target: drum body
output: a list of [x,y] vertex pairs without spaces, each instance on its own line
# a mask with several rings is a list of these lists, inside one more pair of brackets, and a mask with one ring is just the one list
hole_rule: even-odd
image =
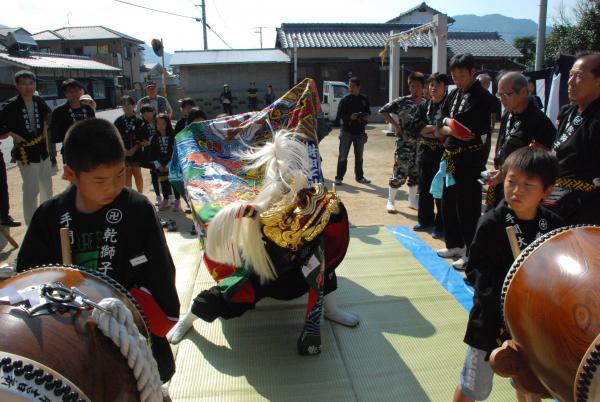
[[[112,341],[101,333],[91,315],[91,310],[77,310],[31,317],[23,308],[7,304],[0,304],[0,359],[5,359],[0,375],[9,374],[16,383],[28,381],[53,392],[57,401],[69,400],[110,401],[140,401],[136,380],[124,357]],[[126,290],[106,276],[67,267],[43,267],[22,273],[0,284],[0,298],[12,295],[18,290],[50,283],[60,283],[68,287],[75,287],[95,303],[105,298],[118,298],[128,307],[141,334],[148,338],[148,332],[145,320]],[[66,391],[79,394],[65,397]],[[0,400],[9,400],[2,397],[3,390],[0,386]],[[27,366],[25,371],[15,366]],[[38,377],[43,372],[44,379]],[[6,386],[4,392],[9,395]],[[20,360],[24,363],[14,363]]]
[[600,332],[600,227],[584,226],[558,229],[533,242],[518,258],[507,275],[502,296],[504,319],[522,359],[553,397],[566,402],[578,400],[575,395],[575,379],[584,355]]

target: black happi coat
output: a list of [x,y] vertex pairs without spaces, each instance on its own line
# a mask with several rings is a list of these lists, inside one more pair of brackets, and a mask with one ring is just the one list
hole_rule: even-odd
[[[123,189],[122,193],[110,204],[91,214],[84,214],[77,211],[75,206],[76,186],[70,186],[64,192],[42,204],[35,212],[18,254],[16,268],[19,273],[31,267],[47,264],[60,264],[62,261],[59,228],[66,227],[70,229],[73,260],[75,264],[100,271],[114,279],[127,289],[135,287],[147,289],[165,314],[173,320],[178,320],[180,305],[175,286],[175,268],[161,227],[153,207],[146,197],[128,188]],[[169,345],[166,339],[152,334],[152,348],[163,382],[169,380],[175,372],[174,359]]]
[[55,143],[63,142],[65,135],[68,130],[75,122],[95,117],[95,111],[88,105],[81,104],[80,109],[72,109],[68,102],[58,107],[52,111],[49,128],[49,133],[51,141]]
[[534,140],[549,149],[556,138],[556,129],[551,121],[535,104],[530,97],[527,108],[520,114],[509,112],[505,113],[501,121],[501,125],[497,141],[494,162],[495,167],[499,169],[510,154],[519,148],[527,146]]
[[[0,135],[10,132],[17,134],[24,138],[26,142],[30,142],[43,133],[44,124],[48,121],[48,117],[51,110],[43,99],[38,96],[33,95],[34,109],[36,115],[36,127],[30,127],[27,109],[22,98],[18,95],[8,100],[0,110]],[[23,147],[17,144],[12,153],[16,160],[28,163],[38,163],[48,157],[48,153],[46,141],[42,140],[33,146]],[[23,161],[22,152],[22,148],[26,153],[27,161]]]
[[537,238],[546,233],[563,225],[562,219],[540,205],[536,218],[530,221],[524,221],[517,218],[515,213],[511,210],[505,200],[502,200],[496,208],[489,211],[480,218],[475,236],[470,249],[470,254],[466,269],[467,276],[475,285],[475,290],[464,342],[471,346],[484,351],[490,352],[509,337],[504,328],[504,324],[500,301],[504,280],[514,260],[506,232],[506,226],[514,226],[521,251]]

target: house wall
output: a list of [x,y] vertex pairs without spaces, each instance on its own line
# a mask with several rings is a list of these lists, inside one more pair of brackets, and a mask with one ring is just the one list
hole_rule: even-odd
[[246,92],[250,82],[255,82],[258,90],[259,108],[265,106],[264,97],[268,83],[273,86],[275,97],[280,96],[290,88],[290,68],[288,63],[245,63],[243,64],[231,64],[209,65],[180,66],[176,68],[180,75],[180,89],[179,94],[193,98],[202,109],[211,117],[223,112],[219,97],[225,83],[229,84],[233,97],[233,113],[240,113],[248,110]]
[[[67,49],[82,49],[80,54],[89,56],[94,60],[123,70],[123,76],[127,78],[124,83],[125,89],[131,88],[136,83],[142,83],[143,79],[140,71],[140,67],[143,62],[143,56],[138,48],[138,44],[135,42],[118,39],[112,40],[98,40],[76,41],[38,41],[39,49],[47,49],[52,52],[59,53],[70,53]],[[108,44],[108,53],[99,53],[98,48]],[[130,47],[130,53],[131,57],[127,58],[124,47]]]

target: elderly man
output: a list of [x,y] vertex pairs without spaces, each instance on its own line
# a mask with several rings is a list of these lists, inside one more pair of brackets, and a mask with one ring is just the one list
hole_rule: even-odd
[[547,206],[560,215],[569,224],[587,223],[592,224],[600,224],[600,213],[598,207],[600,203],[600,53],[586,53],[579,56],[570,71],[568,83],[568,94],[572,104],[565,112],[564,116],[561,120],[556,141],[552,145],[552,150],[556,153],[559,163],[559,177],[556,183],[554,191],[546,202]]
[[502,119],[495,150],[494,165],[496,171],[491,173],[491,181],[486,202],[488,208],[494,207],[503,197],[502,178],[499,171],[506,158],[514,151],[519,148],[530,145],[542,146],[549,150],[556,137],[556,130],[550,119],[538,108],[533,98],[529,95],[528,82],[527,78],[519,72],[508,72],[501,77],[498,86],[498,95],[506,111]]
[[157,84],[153,81],[148,81],[146,84],[146,90],[147,96],[141,98],[138,102],[136,108],[137,112],[140,113],[141,107],[145,105],[149,105],[153,107],[157,114],[165,113],[172,117],[173,110],[169,102],[165,97],[158,95]]

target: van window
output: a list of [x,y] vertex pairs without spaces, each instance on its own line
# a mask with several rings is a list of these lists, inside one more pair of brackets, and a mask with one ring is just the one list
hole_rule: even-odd
[[333,85],[334,98],[341,98],[346,95],[349,91],[347,87],[345,86],[337,85]]

